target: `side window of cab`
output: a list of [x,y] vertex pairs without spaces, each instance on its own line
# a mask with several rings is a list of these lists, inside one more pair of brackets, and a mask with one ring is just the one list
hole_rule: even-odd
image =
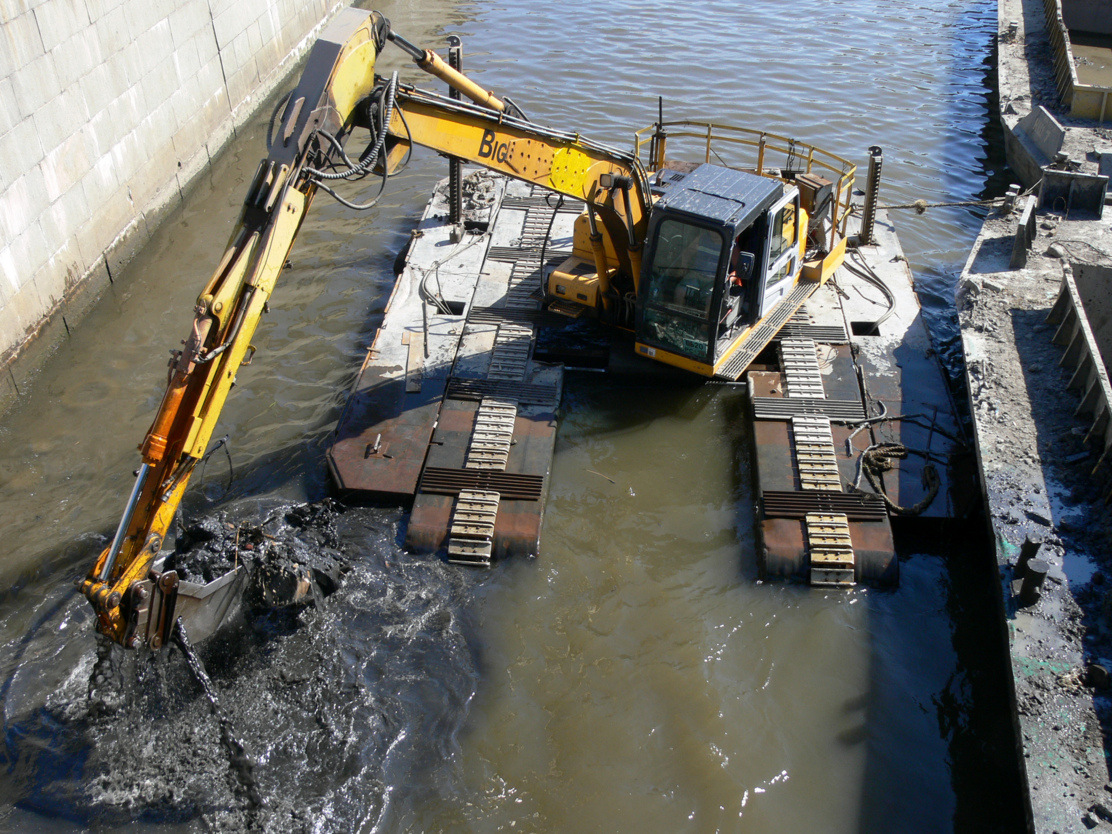
[[769,262],[773,263],[783,254],[796,244],[797,214],[795,202],[789,201],[777,211],[773,221]]

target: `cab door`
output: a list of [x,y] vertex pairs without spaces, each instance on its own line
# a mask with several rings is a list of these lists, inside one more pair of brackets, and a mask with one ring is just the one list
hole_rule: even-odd
[[761,318],[768,314],[793,288],[799,272],[799,237],[800,201],[798,189],[792,187],[787,194],[769,209],[769,225],[760,314]]

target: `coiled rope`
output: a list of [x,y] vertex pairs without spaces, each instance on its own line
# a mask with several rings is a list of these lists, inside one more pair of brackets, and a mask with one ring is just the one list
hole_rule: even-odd
[[862,473],[893,515],[905,517],[919,515],[933,502],[940,488],[941,479],[933,463],[928,460],[924,465],[922,471],[923,486],[927,489],[927,496],[909,508],[898,505],[890,499],[886,492],[883,481],[883,474],[893,469],[895,461],[906,459],[912,451],[898,443],[880,443],[867,447],[860,456],[858,482]]

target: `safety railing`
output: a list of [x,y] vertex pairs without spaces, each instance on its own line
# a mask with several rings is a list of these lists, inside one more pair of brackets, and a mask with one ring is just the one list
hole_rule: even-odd
[[635,132],[634,152],[648,170],[656,170],[663,165],[666,145],[679,141],[688,148],[697,143],[706,163],[714,162],[728,167],[787,178],[800,174],[814,174],[822,176],[833,184],[831,243],[833,247],[835,234],[844,238],[851,209],[856,166],[847,159],[799,140],[763,131],[714,123],[683,120],[651,125]]

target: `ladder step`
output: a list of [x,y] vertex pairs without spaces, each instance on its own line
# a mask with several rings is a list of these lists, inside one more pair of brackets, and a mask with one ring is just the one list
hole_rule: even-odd
[[495,513],[500,503],[501,493],[492,491],[468,490],[464,489],[459,492],[456,507],[473,511],[482,508]]
[[473,431],[486,434],[501,435],[512,433],[516,420],[516,415],[499,413],[487,413],[479,410],[476,415]]
[[512,433],[516,421],[513,417],[497,415],[481,415],[476,418],[475,427],[475,431],[484,435],[501,436]]
[[848,516],[836,513],[809,513],[804,516],[805,531],[810,565],[809,581],[811,585],[817,587],[852,587],[855,583],[855,557],[852,546]]
[[812,535],[809,543],[815,548],[812,558],[815,558],[815,554],[823,553],[825,558],[835,558],[840,559],[844,558],[846,549],[851,547],[848,536],[844,538],[840,538],[836,536],[822,535]]
[[487,440],[472,439],[470,448],[477,451],[494,452],[505,451],[505,444],[502,438]]
[[809,524],[808,528],[814,540],[824,537],[836,541],[847,543],[850,541],[850,536],[846,529],[838,525]]
[[496,513],[486,512],[463,511],[458,508],[452,518],[462,523],[473,524],[486,524],[493,525],[496,518]]
[[852,588],[855,584],[854,569],[836,568],[811,568],[809,584],[813,587],[824,588]]
[[460,522],[452,524],[449,531],[451,536],[454,537],[479,540],[480,539],[489,539],[493,534],[493,524]]
[[587,310],[584,306],[558,300],[554,300],[549,303],[548,308],[551,312],[571,318],[578,318]]
[[469,461],[474,461],[493,462],[500,461],[504,464],[508,456],[508,452],[501,449],[478,449],[472,448],[469,453]]
[[476,429],[472,436],[474,442],[482,443],[487,442],[500,442],[504,439],[505,432],[501,431],[493,431],[485,429]]
[[448,562],[468,566],[489,567],[492,559],[492,543],[488,541],[484,542],[459,539],[450,539],[448,547]]

